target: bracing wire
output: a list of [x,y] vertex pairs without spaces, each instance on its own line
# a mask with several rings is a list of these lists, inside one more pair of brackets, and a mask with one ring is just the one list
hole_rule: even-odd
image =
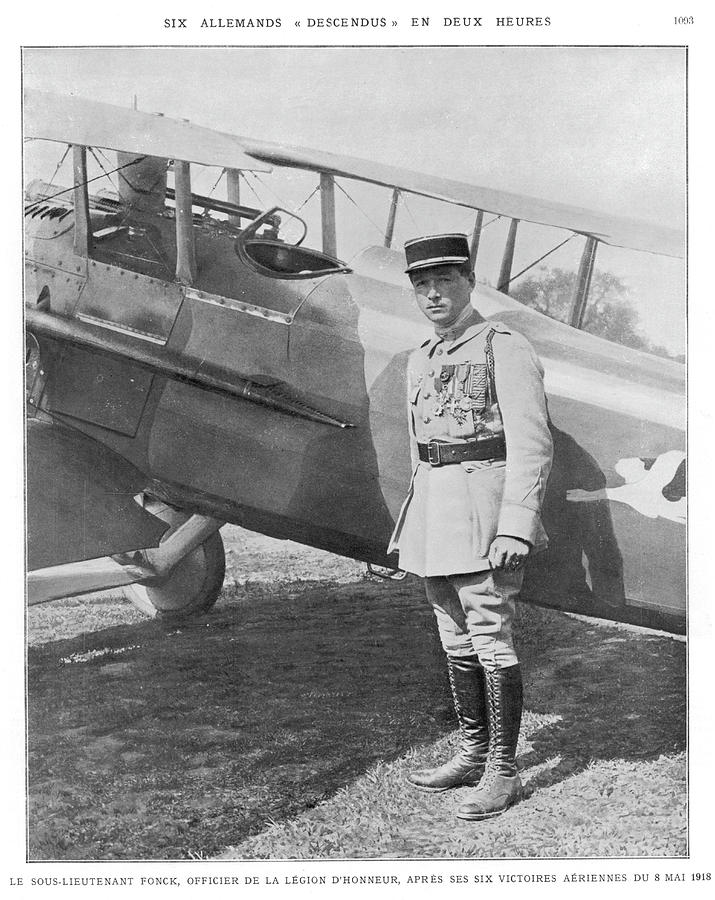
[[60,160],[57,165],[53,174],[48,184],[52,185],[71,148],[71,144],[67,144],[66,148]]
[[[125,223],[129,216],[129,210],[127,207],[122,215],[120,221],[122,225]],[[118,183],[116,186],[109,176],[107,173],[107,177],[118,195],[120,192]],[[98,148],[100,154],[105,160],[111,166],[111,162],[101,148]],[[123,180],[125,183],[129,184],[128,180],[119,172],[119,178]],[[104,168],[100,162],[100,167]]]
[[562,241],[514,275],[508,280],[507,285],[514,281],[557,250],[575,237],[577,233],[572,233],[571,235]]
[[299,212],[302,208],[306,206],[307,204],[312,198],[320,189],[320,185],[317,185],[310,193],[302,203],[296,208],[295,213]]
[[263,208],[263,201],[243,171],[240,171],[240,177],[242,178],[249,189],[256,198],[259,204],[259,208]]
[[221,180],[226,173],[226,168],[223,168],[208,194],[208,198],[212,196],[218,185]]
[[[144,235],[147,241],[154,252],[157,258],[169,273],[171,270],[167,260],[162,252],[156,245],[147,230]],[[102,170],[106,172],[101,162],[98,158],[93,148],[89,148],[92,154]],[[120,189],[114,183],[107,172],[108,179],[118,193]],[[106,162],[110,162],[100,147],[99,152]],[[122,222],[126,221],[130,211],[127,209],[122,218]],[[128,180],[124,178],[124,181],[129,184]],[[119,178],[123,178],[120,172]]]
[[419,232],[421,229],[406,199],[402,193],[400,195],[400,199],[403,205],[414,225],[416,230]]
[[377,230],[384,240],[385,237],[385,230],[374,221],[359,205],[337,180],[335,180],[335,184],[338,188],[348,199]]
[[91,154],[105,175],[108,179],[113,188],[118,192],[118,187],[111,178],[108,173],[98,156],[94,149],[90,147],[89,149]]
[[[404,194],[401,191],[400,200],[402,203],[417,231],[422,231],[421,227],[417,221],[410,207]],[[482,224],[481,231],[482,232],[490,225],[502,218],[503,217],[497,213],[493,218]]]
[[171,273],[171,267],[168,260],[160,248],[156,246],[148,231],[146,231],[144,236],[160,262],[168,273]]
[[101,174],[92,178],[86,179],[85,181],[64,189],[53,194],[48,197],[39,198],[29,203],[25,208],[26,213],[33,207],[67,193],[72,191],[77,187],[81,187],[120,171],[131,166],[133,166],[146,159],[146,156],[142,156],[125,164],[107,172]]
[[481,231],[484,231],[485,228],[494,223],[502,218],[502,215],[498,214],[491,219],[487,222],[482,224]]
[[263,188],[273,195],[278,202],[279,206],[285,209],[290,210],[291,204],[286,203],[277,193],[271,186],[266,184],[255,172],[250,172],[253,176],[259,183]]

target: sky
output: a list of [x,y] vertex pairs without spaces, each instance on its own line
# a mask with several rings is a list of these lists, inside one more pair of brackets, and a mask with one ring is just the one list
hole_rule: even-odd
[[[685,55],[679,48],[428,47],[354,48],[167,48],[29,49],[24,53],[24,79],[27,86],[130,106],[136,94],[139,109],[185,118],[221,130],[347,154],[492,187],[683,228],[685,217]],[[684,263],[652,255],[601,247],[596,262],[624,279],[640,315],[643,333],[677,353],[683,352],[685,337]],[[341,194],[338,198],[339,251],[347,259],[360,243],[381,243],[378,225],[384,228],[389,197],[384,190],[344,183],[361,207],[360,212]],[[399,216],[396,242],[422,232],[471,228],[473,213],[413,198]],[[563,238],[563,231],[523,229],[515,261],[515,272]],[[498,222],[483,245],[482,273],[493,283],[506,225]],[[315,175],[292,175],[284,189],[293,203],[301,202],[314,187]],[[549,265],[577,266],[580,247],[573,243],[549,259]],[[315,198],[306,210],[315,216]]]

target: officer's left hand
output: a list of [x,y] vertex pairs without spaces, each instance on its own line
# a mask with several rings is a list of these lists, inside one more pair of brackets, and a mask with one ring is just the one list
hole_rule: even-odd
[[516,538],[507,536],[497,536],[492,543],[489,550],[488,559],[492,568],[497,569],[501,568],[508,572],[518,570],[523,566],[530,551],[530,545],[526,542]]

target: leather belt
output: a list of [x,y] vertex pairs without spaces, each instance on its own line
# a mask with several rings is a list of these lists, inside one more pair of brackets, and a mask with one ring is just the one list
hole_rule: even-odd
[[427,443],[418,443],[419,460],[429,463],[433,467],[477,460],[501,460],[506,458],[506,445],[503,437],[495,437],[483,440],[457,443],[449,443],[434,441]]

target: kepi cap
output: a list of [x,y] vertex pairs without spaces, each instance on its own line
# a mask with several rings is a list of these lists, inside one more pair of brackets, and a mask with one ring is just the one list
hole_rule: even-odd
[[466,234],[440,234],[413,239],[405,243],[405,253],[407,265],[405,272],[410,273],[418,269],[442,265],[460,265],[470,259],[470,252],[468,240]]

